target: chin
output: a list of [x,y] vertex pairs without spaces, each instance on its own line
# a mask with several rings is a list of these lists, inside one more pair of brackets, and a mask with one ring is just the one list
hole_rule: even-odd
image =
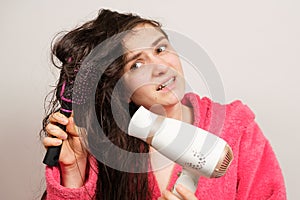
[[167,100],[169,104],[176,104],[180,102],[181,102],[181,101],[183,98],[185,93],[183,92],[171,92],[173,93],[169,94],[168,99],[169,100]]

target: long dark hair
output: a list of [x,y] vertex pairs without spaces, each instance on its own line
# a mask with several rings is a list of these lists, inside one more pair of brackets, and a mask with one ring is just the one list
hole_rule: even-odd
[[[77,72],[80,68],[82,62],[98,44],[119,33],[130,30],[139,24],[144,23],[148,23],[160,29],[160,24],[154,20],[145,19],[133,14],[123,14],[105,9],[99,11],[98,16],[94,19],[69,32],[57,40],[52,47],[52,60],[54,65],[61,70],[58,82],[52,93],[53,94],[46,112],[46,116],[43,120],[43,127],[42,131],[44,133],[50,114],[59,109],[59,99],[56,94],[64,81],[74,80]],[[97,85],[95,96],[95,107],[97,121],[100,125],[106,138],[107,138],[115,145],[129,152],[142,153],[149,153],[149,146],[141,140],[129,136],[123,131],[128,124],[129,119],[126,110],[129,104],[122,100],[121,93],[119,98],[112,98],[112,94],[115,87],[124,72],[123,69],[126,56],[122,55],[112,62],[103,73]],[[108,166],[103,162],[98,161],[98,167],[99,169],[96,195],[96,199],[122,199],[129,200],[151,199],[151,189],[148,185],[148,174],[145,172],[137,173],[121,171]],[[89,149],[92,153],[98,153],[98,145],[102,145],[100,149],[106,149],[110,157],[109,149],[111,146],[103,146],[101,135],[94,130],[87,130]],[[124,121],[124,127],[121,127],[115,122],[111,107],[111,100],[116,101],[115,105],[119,106],[119,114]],[[133,165],[129,167],[136,167],[137,163],[142,163],[142,167],[148,167],[148,159],[139,159],[127,161],[123,157],[121,165]],[[118,155],[112,155],[117,163],[119,160]],[[135,109],[137,106],[131,103],[129,107]],[[55,60],[59,59],[59,65]],[[90,141],[93,141],[92,145]]]

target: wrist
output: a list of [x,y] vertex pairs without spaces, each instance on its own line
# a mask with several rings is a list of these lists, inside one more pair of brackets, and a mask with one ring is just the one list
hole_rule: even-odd
[[83,186],[85,182],[86,174],[87,162],[87,158],[83,158],[85,159],[77,160],[74,164],[68,165],[66,165],[60,164],[61,176],[61,185],[65,187],[72,188],[78,188]]

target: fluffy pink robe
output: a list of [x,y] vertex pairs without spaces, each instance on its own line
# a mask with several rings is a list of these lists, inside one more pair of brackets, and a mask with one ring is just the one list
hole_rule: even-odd
[[[241,200],[248,199],[260,200],[264,199],[275,200],[286,200],[286,191],[281,170],[275,155],[269,143],[254,120],[255,116],[250,109],[239,101],[226,105],[221,105],[213,102],[207,98],[200,99],[198,96],[192,93],[187,93],[182,102],[188,106],[193,107],[194,113],[194,125],[209,131],[218,135],[226,141],[231,146],[234,155],[234,159],[226,174],[220,178],[210,179],[201,177],[195,194],[198,199],[209,200],[229,200],[237,199]],[[60,185],[60,173],[58,167],[46,167],[47,199],[90,199],[90,196],[94,196],[97,178],[97,164],[94,158],[89,159],[94,170],[89,170],[89,177],[84,186],[73,189],[64,187]],[[155,200],[162,195],[155,177],[153,173],[149,173],[149,186]],[[176,165],[172,173],[168,188],[171,189],[177,179],[177,175],[181,170],[181,166]]]

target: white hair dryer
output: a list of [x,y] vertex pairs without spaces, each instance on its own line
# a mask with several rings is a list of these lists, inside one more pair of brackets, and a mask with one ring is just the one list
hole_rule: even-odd
[[177,184],[181,184],[193,192],[196,192],[199,177],[202,176],[212,178],[220,177],[224,175],[233,158],[233,154],[231,148],[224,140],[217,136],[197,127],[187,123],[174,119],[155,114],[146,109],[142,105],[133,116],[129,124],[128,130],[128,134],[143,140],[163,155],[173,161],[182,166],[183,170],[177,180],[174,186],[173,193],[177,195],[180,199],[180,195],[176,192],[175,188]]

